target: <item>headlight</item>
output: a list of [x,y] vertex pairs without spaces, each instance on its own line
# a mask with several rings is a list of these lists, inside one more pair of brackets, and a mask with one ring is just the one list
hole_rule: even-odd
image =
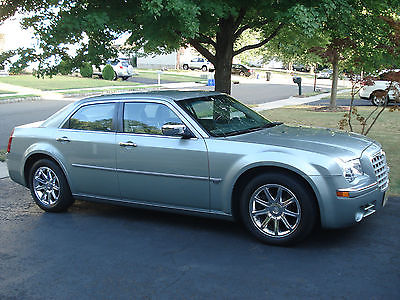
[[352,182],[358,177],[362,175],[363,175],[361,164],[359,159],[355,159],[348,161],[338,160],[340,166],[341,166],[343,173],[343,175],[347,181],[351,183]]

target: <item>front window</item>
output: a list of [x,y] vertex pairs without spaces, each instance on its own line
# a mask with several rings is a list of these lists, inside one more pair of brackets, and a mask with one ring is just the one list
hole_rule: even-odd
[[217,137],[235,135],[258,130],[280,124],[281,123],[273,123],[267,120],[263,117],[239,102],[226,95],[217,95],[199,98],[183,100],[176,102],[188,113],[212,136]]
[[133,102],[131,103],[125,103],[124,108],[124,125],[123,132],[128,133],[143,134],[164,135],[162,128],[163,125],[179,125],[183,124],[177,115],[169,108],[166,105],[157,103],[145,103]]

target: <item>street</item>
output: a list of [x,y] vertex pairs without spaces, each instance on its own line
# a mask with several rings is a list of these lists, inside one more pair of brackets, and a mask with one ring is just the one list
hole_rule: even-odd
[[398,299],[400,294],[400,243],[397,226],[400,215],[400,198],[392,198],[384,209],[351,228],[329,231],[317,231],[307,240],[295,247],[289,248],[268,246],[256,241],[238,224],[231,222],[101,204],[77,201],[67,213],[45,213],[34,204],[29,191],[6,178],[0,180],[0,299],[193,299],[254,299],[287,298],[292,299],[307,298]]
[[70,103],[70,101],[50,100],[38,100],[34,101],[25,101],[21,102],[4,104],[0,104],[0,149],[5,149],[7,146],[9,136],[13,128],[17,126],[46,119],[48,117],[57,111],[61,108]]

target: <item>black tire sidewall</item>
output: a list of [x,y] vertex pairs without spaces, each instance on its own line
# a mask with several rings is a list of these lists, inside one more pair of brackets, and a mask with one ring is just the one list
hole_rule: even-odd
[[[63,172],[59,166],[54,162],[48,159],[41,159],[33,164],[29,174],[29,187],[33,198],[36,204],[42,209],[46,211],[53,212],[58,212],[65,211],[68,207],[72,205],[73,199],[68,183]],[[59,181],[60,187],[60,193],[59,198],[57,202],[54,206],[47,206],[42,203],[37,197],[34,191],[33,186],[33,177],[37,169],[44,166],[50,168],[57,176]]]
[[[310,193],[308,189],[304,188],[304,183],[293,176],[281,173],[268,173],[259,175],[250,180],[243,190],[240,197],[240,215],[242,221],[251,234],[263,242],[275,245],[292,245],[302,240],[311,233],[316,223],[317,217],[318,216],[316,203],[314,198]],[[278,184],[287,188],[294,193],[300,203],[301,211],[301,218],[298,226],[293,233],[285,237],[276,238],[270,237],[264,234],[258,229],[254,225],[249,213],[249,202],[252,195],[256,189],[266,184]]]

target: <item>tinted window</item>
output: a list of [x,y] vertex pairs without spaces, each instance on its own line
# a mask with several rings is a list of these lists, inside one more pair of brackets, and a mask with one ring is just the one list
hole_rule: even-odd
[[182,124],[182,123],[178,116],[169,108],[165,105],[156,103],[126,103],[124,106],[124,132],[128,133],[151,134],[162,135],[162,126],[166,124]]
[[85,106],[81,108],[70,118],[69,125],[70,129],[84,130],[99,131],[104,131],[108,132],[113,131],[112,126],[112,121],[114,113],[115,106],[112,102],[107,104],[97,104]]

